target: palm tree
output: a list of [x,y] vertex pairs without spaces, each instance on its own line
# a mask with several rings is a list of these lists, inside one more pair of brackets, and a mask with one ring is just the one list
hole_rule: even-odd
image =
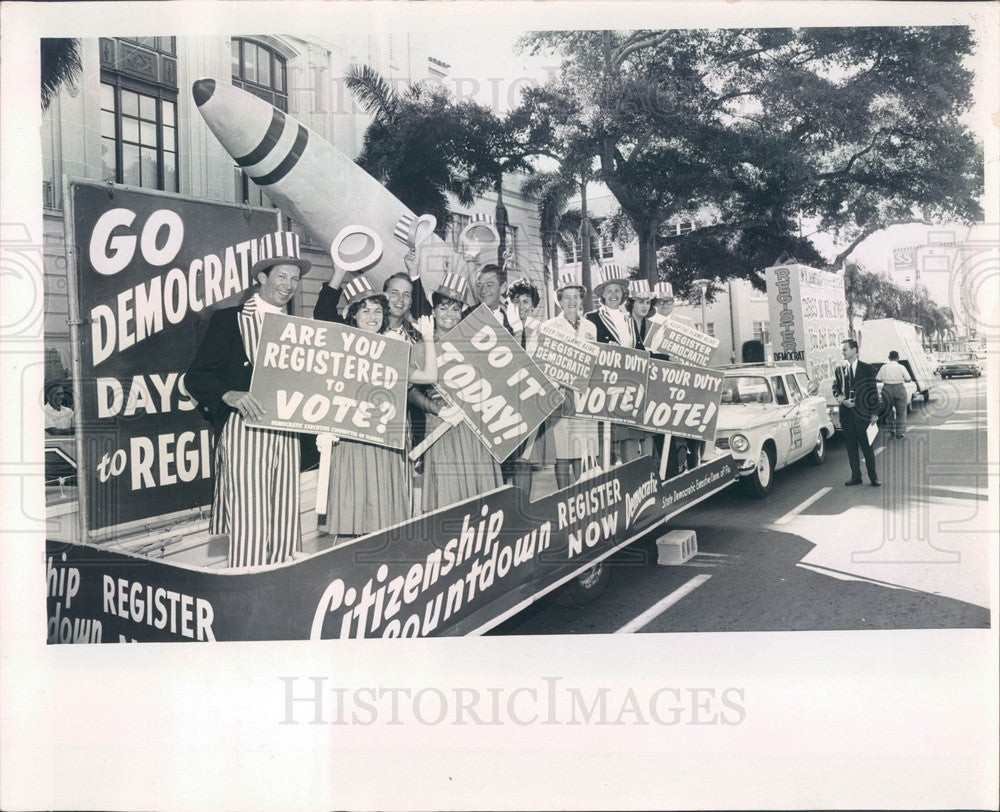
[[568,248],[562,223],[569,201],[577,189],[575,181],[559,172],[542,171],[537,172],[526,180],[521,189],[523,196],[537,204],[539,215],[542,247],[544,278],[547,283],[556,279],[558,272],[558,247]]
[[356,160],[359,166],[378,180],[416,214],[432,214],[437,220],[439,233],[443,234],[451,219],[447,194],[452,194],[464,205],[472,205],[483,184],[471,178],[466,158],[466,110],[455,102],[444,88],[421,83],[409,85],[399,93],[375,70],[367,65],[352,65],[345,77],[345,85],[365,111],[372,115],[373,120],[365,132],[363,148]]
[[40,45],[41,101],[43,111],[47,109],[62,83],[75,81],[82,71],[79,40],[62,38],[43,38]]

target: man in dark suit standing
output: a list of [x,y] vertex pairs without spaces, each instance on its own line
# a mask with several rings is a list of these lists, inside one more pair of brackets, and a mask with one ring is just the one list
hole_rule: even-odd
[[874,454],[867,433],[869,425],[877,422],[879,397],[876,382],[875,368],[858,360],[858,345],[855,339],[846,339],[841,346],[846,364],[835,371],[833,393],[839,404],[839,416],[845,439],[851,471],[851,479],[844,483],[847,487],[862,484],[859,454],[859,448],[864,457],[871,486],[880,486],[876,471]]

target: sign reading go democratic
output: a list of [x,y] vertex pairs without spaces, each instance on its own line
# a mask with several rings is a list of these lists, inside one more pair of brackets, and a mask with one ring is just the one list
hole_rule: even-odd
[[204,506],[212,501],[212,440],[209,426],[199,415],[182,379],[197,347],[198,327],[220,305],[234,305],[251,283],[249,269],[258,256],[258,238],[278,230],[277,212],[82,181],[70,184],[77,297],[70,309],[81,324],[80,402],[75,404],[78,426],[83,435],[83,459],[77,462],[88,489],[86,523],[92,531]]

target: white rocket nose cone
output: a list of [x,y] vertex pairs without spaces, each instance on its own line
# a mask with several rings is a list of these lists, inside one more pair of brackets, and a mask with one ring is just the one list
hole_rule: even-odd
[[200,79],[194,82],[192,89],[194,99],[197,106],[200,107],[211,98],[215,91],[216,84],[215,79]]

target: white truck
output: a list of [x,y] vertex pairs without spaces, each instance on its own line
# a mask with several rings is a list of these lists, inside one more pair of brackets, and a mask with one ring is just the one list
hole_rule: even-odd
[[938,381],[934,374],[934,366],[926,355],[914,324],[893,319],[877,319],[863,322],[860,326],[858,337],[859,347],[859,359],[863,362],[879,366],[887,361],[889,352],[894,350],[900,354],[899,362],[906,368],[914,382],[914,387],[908,387],[912,399],[921,396],[926,403],[929,399],[930,390],[936,386]]

